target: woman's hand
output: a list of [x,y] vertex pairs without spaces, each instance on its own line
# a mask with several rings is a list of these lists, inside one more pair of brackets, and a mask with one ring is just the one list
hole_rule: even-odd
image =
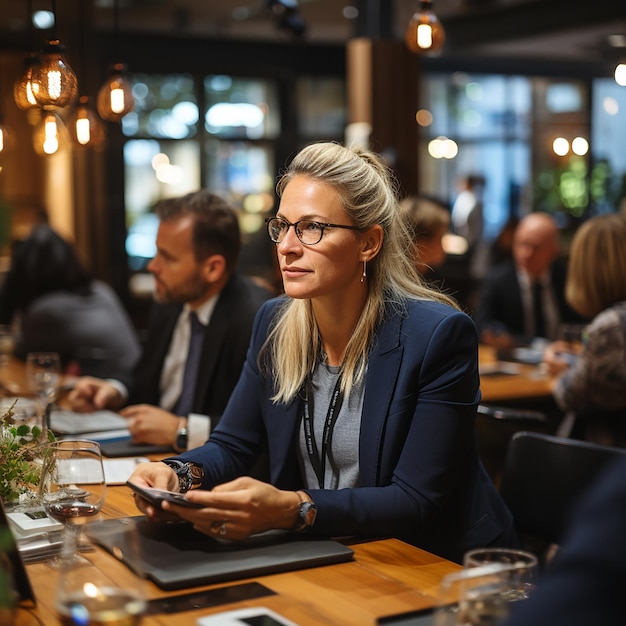
[[[165,464],[160,462],[140,463],[127,481],[131,482],[139,486],[162,489],[179,492],[179,484],[178,477],[172,468]],[[149,518],[158,521],[180,521],[177,515],[150,504],[133,491],[136,507]]]
[[554,377],[558,376],[570,367],[578,351],[577,347],[568,342],[562,341],[555,341],[550,344],[544,349],[543,358],[543,366],[549,375]]
[[162,506],[163,510],[174,513],[181,518],[192,523],[195,529],[205,534],[236,541],[243,540],[253,534],[272,529],[291,529],[296,526],[300,500],[297,492],[279,490],[271,485],[249,477],[241,477],[233,481],[219,485],[210,491],[198,490],[187,492],[186,496],[190,501],[205,505],[200,509],[192,509],[165,502]]

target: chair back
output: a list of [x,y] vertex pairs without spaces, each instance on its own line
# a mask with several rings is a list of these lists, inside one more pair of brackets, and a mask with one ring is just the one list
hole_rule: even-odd
[[626,449],[602,445],[534,432],[521,431],[514,434],[509,445],[500,484],[500,493],[513,516],[516,529],[524,544],[524,535],[539,540],[545,545],[560,543],[572,512],[578,501],[611,461],[626,453]]

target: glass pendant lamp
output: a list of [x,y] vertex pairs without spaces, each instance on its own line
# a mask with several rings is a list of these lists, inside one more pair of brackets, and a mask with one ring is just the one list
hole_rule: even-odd
[[50,39],[41,57],[39,65],[34,66],[31,80],[33,96],[40,106],[49,106],[64,107],[73,103],[78,93],[78,83],[76,75],[63,56],[65,49],[58,39]]
[[432,0],[418,0],[415,12],[409,22],[405,36],[405,42],[409,50],[417,54],[434,55],[442,50],[445,40],[445,32],[441,23],[433,10],[433,4]]
[[63,141],[66,130],[63,122],[58,114],[54,111],[50,109],[42,109],[40,122],[36,126],[33,132],[33,147],[36,153],[40,156],[50,156],[57,153]]
[[105,139],[105,132],[102,123],[93,110],[89,105],[89,98],[86,96],[81,96],[77,105],[72,113],[68,126],[70,137],[74,145],[79,148],[90,148],[96,150],[100,150],[104,147]]
[[99,90],[97,102],[97,107],[99,115],[105,120],[113,122],[120,121],[125,115],[133,110],[134,106],[134,97],[132,93],[132,85],[125,75],[126,66],[122,63],[116,63],[110,69],[109,77]]

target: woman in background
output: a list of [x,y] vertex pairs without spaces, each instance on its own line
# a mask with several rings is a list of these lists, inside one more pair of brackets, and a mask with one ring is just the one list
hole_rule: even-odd
[[413,236],[414,246],[414,261],[419,274],[427,278],[429,273],[443,264],[446,258],[443,242],[444,236],[449,233],[450,225],[450,212],[429,199],[411,196],[403,199],[400,203],[400,208],[403,215]]
[[46,224],[34,228],[28,237],[15,248],[10,269],[0,292],[0,323],[13,324],[18,327],[15,355],[23,360],[28,352],[47,351],[59,353],[65,371],[69,373],[105,377],[127,377],[139,357],[140,347],[129,317],[114,291],[105,283],[92,279],[79,260],[73,247]]
[[576,414],[576,423],[571,435],[599,443],[626,446],[626,216],[619,214],[607,214],[589,219],[580,226],[574,235],[571,245],[565,295],[570,306],[582,315],[593,319],[583,332],[581,346],[571,342],[555,341],[547,347],[544,354],[544,362],[551,374],[558,376],[553,392],[556,402],[562,410]]

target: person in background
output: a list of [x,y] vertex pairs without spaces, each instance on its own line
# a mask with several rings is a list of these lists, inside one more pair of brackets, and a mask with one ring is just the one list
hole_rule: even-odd
[[241,371],[256,311],[272,294],[235,271],[240,247],[240,230],[236,213],[224,200],[204,190],[162,200],[154,208],[160,220],[156,243],[157,251],[147,268],[155,277],[155,300],[141,357],[129,381],[86,378],[79,380],[68,398],[73,410],[84,411],[106,408],[117,410],[127,419],[134,442],[171,445],[178,450],[200,445],[208,439],[211,430],[218,422]]
[[579,322],[583,320],[565,302],[565,289],[566,267],[558,260],[559,252],[558,229],[552,217],[545,213],[535,212],[522,217],[515,231],[513,241],[513,260],[494,266],[487,274],[482,285],[475,317],[482,343],[499,347],[510,347],[529,343],[536,337],[556,339],[559,325],[564,322]]
[[418,197],[406,197],[400,203],[401,213],[406,220],[413,237],[413,259],[419,274],[428,279],[432,271],[444,263],[446,256],[443,244],[443,238],[449,232],[450,224],[450,213],[441,206],[430,200]]
[[578,417],[571,435],[607,445],[626,445],[626,320],[626,216],[615,213],[591,218],[582,224],[574,234],[571,246],[565,294],[568,302],[578,312],[592,321],[583,331],[582,346],[574,342],[555,341],[544,350],[544,362],[550,374],[557,377],[553,391],[556,402],[563,411],[575,413]]
[[[195,509],[166,504],[159,511],[138,497],[138,506],[154,519],[171,519],[174,513],[204,533],[235,541],[269,529],[290,529],[322,536],[395,536],[458,562],[470,547],[516,544],[511,517],[480,462],[474,436],[476,410],[480,398],[477,360],[478,336],[471,318],[457,309],[448,297],[425,285],[407,252],[413,240],[399,212],[396,182],[379,156],[363,148],[346,148],[331,142],[305,147],[293,160],[277,185],[281,203],[276,217],[267,220],[268,233],[276,248],[286,294],[265,304],[258,312],[243,372],[217,428],[204,446],[165,461],[139,465],[129,480],[139,485],[188,492],[185,497],[202,507]],[[247,475],[266,444],[268,448],[270,482],[256,480]]]
[[92,278],[80,261],[73,246],[45,223],[34,227],[26,239],[15,246],[10,269],[0,291],[0,314],[3,324],[11,324],[18,327],[15,355],[24,360],[29,352],[42,351],[57,352],[60,356],[63,368],[67,373],[99,376],[128,375],[136,364],[140,353],[140,346],[130,319],[118,297],[110,286]]
[[504,621],[500,626],[552,626],[557,625],[578,626],[623,624],[624,618],[623,584],[626,579],[626,532],[626,457],[613,462],[592,486],[575,512],[561,550],[537,581],[537,586],[526,601],[512,603],[512,615]]

